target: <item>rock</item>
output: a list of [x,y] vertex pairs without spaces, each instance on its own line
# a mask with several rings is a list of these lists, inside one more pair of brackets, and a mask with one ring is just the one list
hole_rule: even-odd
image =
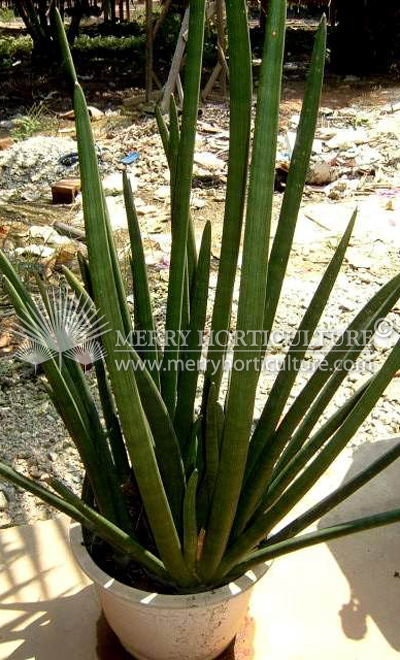
[[34,225],[29,228],[28,233],[28,238],[34,240],[41,239],[45,243],[53,243],[57,241],[59,234],[51,227],[43,225],[38,226]]
[[347,119],[350,118],[356,118],[358,114],[357,110],[353,109],[355,108],[346,107],[337,110],[337,114]]
[[333,182],[335,174],[332,166],[325,162],[321,162],[310,166],[306,182],[310,185],[314,185],[321,186]]
[[326,116],[330,116],[334,115],[334,111],[332,108],[326,107],[321,107],[320,110],[321,115]]
[[100,110],[97,108],[93,106],[88,106],[88,110],[92,121],[97,121],[103,118],[104,117],[104,113]]
[[385,244],[383,240],[375,240],[371,249],[368,254],[374,259],[381,259],[386,257],[388,253],[388,248],[387,244]]
[[[123,191],[123,178],[121,172],[114,172],[103,178],[103,188],[106,195],[122,195]],[[133,174],[129,173],[128,176],[132,189],[134,193],[137,191],[138,185],[137,178]]]
[[59,248],[69,247],[73,247],[76,252],[76,247],[75,243],[72,239],[67,236],[61,235],[53,228],[48,226],[35,226],[35,225],[29,228],[28,235],[29,239],[33,239],[37,243],[39,238],[48,246]]
[[341,301],[339,305],[340,309],[347,312],[351,312],[355,310],[356,306],[355,302],[348,299],[346,299]]
[[[43,193],[45,188],[59,179],[71,176],[71,172],[78,172],[78,166],[69,167],[61,165],[59,161],[61,157],[76,150],[76,142],[70,139],[57,137],[50,137],[41,135],[32,137],[14,144],[4,151],[0,151],[1,191],[1,197],[6,198],[14,194],[29,200],[38,199]],[[32,176],[37,179],[33,185]]]
[[147,231],[152,234],[157,234],[161,232],[162,230],[161,220],[159,217],[155,216],[149,216],[148,214],[145,218],[145,222]]
[[144,205],[137,208],[137,213],[140,215],[144,215],[157,213],[157,207],[153,205]]
[[371,284],[373,280],[372,276],[369,273],[365,272],[361,272],[359,275],[360,281],[364,283],[365,284]]
[[56,252],[55,248],[47,246],[39,245],[30,245],[24,248],[17,248],[14,253],[15,255],[19,256],[38,257],[44,260],[46,260],[55,256]]
[[284,343],[285,338],[285,334],[281,331],[273,331],[271,334],[269,342],[269,348],[276,351],[281,349]]
[[393,401],[397,401],[400,402],[400,378],[394,378],[389,384],[386,389],[385,392],[385,396]]
[[156,199],[161,200],[169,199],[170,193],[170,186],[164,185],[166,186],[161,186],[155,191],[154,196]]
[[[104,113],[100,110],[96,108],[93,106],[88,106],[89,115],[90,115],[92,121],[97,121],[103,117]],[[59,116],[64,119],[70,120],[74,120],[75,119],[75,115],[74,110],[70,110],[62,113],[59,113]]]
[[[27,240],[34,240],[35,244],[30,244],[25,247],[19,247],[14,250],[15,256],[25,256],[27,260],[32,259],[38,260],[40,264],[45,266],[45,275],[49,275],[54,267],[64,265],[70,266],[78,251],[86,255],[87,251],[86,246],[77,243],[67,236],[58,234],[52,227],[44,226],[34,226],[30,228]],[[42,244],[37,244],[40,240]]]
[[24,450],[19,451],[17,455],[17,458],[23,460],[27,460],[30,458],[31,454],[29,450],[24,449]]
[[57,453],[53,451],[49,451],[47,455],[48,459],[53,462],[57,461],[58,455]]
[[106,196],[106,202],[109,213],[112,231],[123,229],[127,229],[127,224],[126,213],[123,199],[122,197]]
[[290,327],[296,327],[299,325],[300,321],[300,317],[299,317],[295,314],[291,313],[289,309],[287,316],[286,314],[285,318],[286,322]]
[[208,123],[204,121],[200,121],[202,122],[199,122],[199,128],[203,131],[209,133],[218,133],[222,132],[222,130],[219,126],[215,126]]
[[35,465],[33,465],[28,468],[30,476],[35,479],[39,479],[41,477],[42,473],[42,471]]
[[[291,158],[293,153],[294,148],[297,136],[297,133],[293,131],[288,131],[286,134],[286,144],[289,158]],[[323,142],[319,139],[315,139],[313,142],[312,153],[320,155],[323,149]]]
[[336,131],[334,128],[330,127],[320,127],[322,128],[318,129],[317,133],[320,139],[324,142],[326,142],[336,136]]
[[312,149],[312,153],[318,155],[322,154],[323,148],[323,144],[322,140],[318,139],[314,139]]
[[321,332],[316,332],[315,335],[311,341],[309,347],[312,350],[319,350],[323,348],[324,346],[323,336]]
[[2,490],[0,490],[0,511],[4,511],[7,507],[8,506],[8,502],[6,497]]
[[206,204],[205,200],[194,197],[193,196],[190,203],[193,208],[198,209],[204,208]]
[[366,144],[359,148],[356,155],[355,162],[357,166],[363,166],[381,162],[382,160],[382,154],[376,149],[372,148]]
[[381,324],[380,329],[377,330],[374,335],[372,341],[373,346],[378,350],[383,352],[388,350],[394,346],[397,342],[400,337],[396,330],[394,330],[386,321]]
[[347,249],[345,257],[348,263],[354,268],[362,268],[367,269],[371,268],[373,264],[372,259],[356,248],[351,247]]
[[201,167],[207,170],[214,170],[212,171],[220,170],[224,170],[227,164],[221,159],[209,152],[196,152],[194,156],[194,162]]
[[15,489],[13,486],[9,485],[1,485],[1,490],[4,494],[6,498],[8,503],[14,502],[15,500]]
[[297,133],[293,131],[287,131],[286,135],[286,139],[287,149],[289,159],[293,158],[292,157],[295,144],[297,135]]
[[360,374],[356,371],[351,371],[348,376],[348,380],[352,383],[356,383],[360,378]]
[[358,145],[365,144],[369,140],[367,132],[361,129],[342,129],[337,131],[335,136],[329,140],[326,144],[327,147],[332,150],[336,150],[345,151],[354,147],[354,145]]
[[396,103],[394,104],[388,104],[384,109],[388,112],[394,113],[400,111],[400,103]]

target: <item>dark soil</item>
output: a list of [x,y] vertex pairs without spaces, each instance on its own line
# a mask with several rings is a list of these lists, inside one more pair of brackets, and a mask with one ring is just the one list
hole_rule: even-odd
[[[86,548],[93,560],[104,572],[123,584],[140,590],[152,592],[156,591],[161,594],[177,594],[177,590],[171,585],[163,582],[157,577],[151,575],[137,563],[117,551],[97,535],[84,528],[83,535]],[[132,478],[132,483],[125,487],[124,492],[128,505],[130,517],[134,522],[134,528],[139,541],[150,551],[157,555],[157,549],[152,536],[143,507],[137,486]],[[92,491],[85,478],[82,496],[85,501],[96,509]]]

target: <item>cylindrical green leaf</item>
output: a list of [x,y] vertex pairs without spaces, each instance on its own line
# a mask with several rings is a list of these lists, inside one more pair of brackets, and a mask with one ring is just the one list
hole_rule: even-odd
[[[240,494],[248,450],[249,438],[253,421],[253,412],[259,369],[257,362],[260,357],[264,312],[270,229],[275,176],[275,166],[285,33],[286,13],[286,0],[271,0],[266,30],[266,40],[260,75],[248,198],[247,206],[237,320],[237,331],[244,334],[239,345],[235,346],[231,379],[226,406],[226,421],[220,460],[220,471],[216,485],[200,568],[201,576],[211,576],[217,568],[227,545]],[[243,362],[247,366],[238,369]],[[254,332],[259,334],[254,341]]]

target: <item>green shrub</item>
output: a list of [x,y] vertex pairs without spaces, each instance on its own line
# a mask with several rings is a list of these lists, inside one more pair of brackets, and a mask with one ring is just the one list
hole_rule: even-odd
[[13,10],[11,7],[8,7],[0,9],[0,22],[7,23],[9,23],[15,20],[15,15]]
[[144,50],[144,36],[126,36],[122,37],[114,36],[96,36],[92,37],[84,34],[78,36],[74,43],[73,52],[98,56],[113,56],[117,57],[121,54],[128,55],[136,54]]
[[[252,97],[251,56],[244,0],[227,2],[230,76],[230,149],[223,235],[205,376],[201,375],[200,361],[208,300],[211,251],[211,223],[206,223],[198,253],[190,213],[190,201],[202,63],[205,0],[191,0],[185,76],[185,93],[181,122],[172,98],[168,126],[158,110],[157,119],[171,174],[171,250],[163,352],[154,339],[155,326],[140,225],[127,175],[123,180],[132,259],[134,320],[130,314],[98,168],[98,160],[84,94],[78,82],[61,20],[57,13],[59,36],[73,89],[84,214],[89,260],[80,259],[83,284],[67,269],[63,270],[85,313],[90,309],[107,329],[101,336],[104,359],[94,361],[102,410],[97,407],[78,363],[59,348],[42,364],[47,378],[47,391],[79,451],[90,486],[80,499],[58,479],[49,479],[49,489],[0,462],[0,475],[63,511],[114,548],[175,591],[188,593],[217,587],[269,559],[318,543],[400,520],[400,508],[297,536],[309,525],[327,513],[400,456],[399,442],[363,471],[275,533],[274,529],[297,506],[352,438],[400,368],[400,340],[387,355],[385,364],[324,422],[325,411],[376,328],[400,298],[400,274],[381,287],[363,307],[295,398],[291,395],[303,361],[339,273],[356,219],[354,213],[310,302],[256,422],[253,418],[258,381],[284,283],[314,137],[324,71],[327,22],[320,21],[293,154],[274,239],[270,242],[285,35],[286,1],[271,0],[257,98],[254,136],[251,140]],[[34,331],[38,342],[45,340],[36,304],[5,256],[0,251],[0,265],[6,289],[23,324]],[[235,342],[228,391],[221,390],[241,238],[243,243]],[[41,287],[42,300],[52,318],[58,318],[47,292]],[[197,406],[196,391],[202,383],[202,403]],[[121,368],[121,339],[127,358]],[[144,530],[137,523],[145,518]],[[49,340],[41,349],[51,349]],[[90,489],[95,505],[87,496]]]
[[31,54],[33,47],[33,42],[30,36],[21,36],[16,38],[14,37],[0,39],[0,63],[5,62],[11,62],[15,60]]

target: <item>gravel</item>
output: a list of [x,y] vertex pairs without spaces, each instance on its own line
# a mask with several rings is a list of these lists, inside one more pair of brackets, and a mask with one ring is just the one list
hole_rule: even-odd
[[35,136],[21,142],[17,142],[10,148],[0,153],[1,199],[7,199],[16,194],[25,199],[32,199],[39,198],[43,193],[43,186],[54,183],[58,179],[77,175],[77,166],[67,167],[60,165],[59,161],[61,157],[77,150],[77,144],[72,139],[42,136]]
[[[57,476],[76,493],[80,491],[83,473],[78,454],[44,390],[41,378],[26,366],[9,357],[0,360],[0,459],[23,473],[44,483],[49,476]],[[309,369],[331,347],[334,334],[344,329],[357,312],[382,284],[399,271],[399,254],[386,243],[376,241],[376,252],[371,260],[370,236],[366,235],[364,240],[352,240],[353,264],[345,263],[320,324],[320,331],[313,341],[313,346],[306,356],[305,363]],[[34,199],[48,193],[48,185],[58,178],[76,176],[76,168],[59,166],[59,157],[77,149],[74,140],[39,136],[31,138],[0,154],[0,175],[3,189],[0,200],[16,196],[28,199]],[[321,239],[320,243],[295,247],[276,320],[276,330],[282,334],[273,343],[270,353],[281,364],[289,344],[288,335],[294,331],[301,319],[321,276],[333,253],[332,245]],[[167,165],[152,119],[146,118],[121,131],[110,132],[107,144],[111,160],[106,159],[102,169],[105,173],[123,155],[132,150],[139,151],[140,159],[131,169],[138,180],[138,193],[148,203],[168,204],[165,200],[168,183]],[[195,189],[199,207],[212,214],[223,198],[218,184],[223,184],[226,173],[222,163],[226,160],[226,112],[207,107],[207,123],[201,122],[196,151],[213,151],[218,185],[211,189]],[[349,444],[349,451],[366,440],[374,441],[400,433],[400,378],[396,377],[372,413]],[[383,361],[400,331],[399,308],[388,317],[394,329],[389,338],[376,337],[362,355],[363,363],[351,372],[335,399],[327,408],[325,418],[337,409]],[[33,497],[7,484],[0,483],[0,527],[45,519],[53,515],[53,510]],[[271,371],[262,372],[256,404],[255,417],[260,415],[268,392],[276,374]],[[165,271],[158,263],[158,283],[155,313],[157,320],[164,315]],[[303,371],[299,374],[293,393],[299,393],[311,373]],[[164,234],[156,234],[160,252],[166,252],[161,240],[169,228],[164,225]],[[213,242],[213,257],[219,253]],[[211,279],[215,283],[215,269]],[[150,223],[146,215],[148,231]],[[161,215],[159,206],[156,215]]]
[[[78,454],[43,387],[41,377],[32,377],[31,370],[26,370],[25,365],[13,360],[1,360],[3,369],[7,371],[7,378],[13,383],[6,386],[0,384],[0,460],[18,470],[24,475],[35,479],[42,483],[50,476],[58,476],[78,495],[82,483],[83,473]],[[0,527],[47,519],[55,513],[52,509],[32,496],[9,484],[0,483]]]
[[[0,416],[1,432],[0,459],[27,475],[43,483],[50,476],[59,476],[77,495],[81,488],[83,473],[78,454],[46,394],[42,385],[42,380],[23,364],[10,359],[2,361],[4,371],[0,377]],[[308,368],[328,350],[338,332],[344,329],[360,308],[378,289],[377,279],[382,279],[382,271],[371,274],[371,283],[360,286],[359,275],[347,266],[332,295],[321,323],[318,335],[306,357],[305,364]],[[303,257],[301,249],[296,249],[276,322],[277,341],[273,342],[269,355],[281,363],[289,342],[288,335],[293,332],[301,317],[319,279],[321,269],[315,270],[306,282],[292,275],[301,265],[312,261],[313,254]],[[366,440],[379,440],[400,432],[400,379],[396,378],[369,417],[349,444],[348,452]],[[0,485],[0,526],[4,526],[45,519],[53,515],[52,510],[31,496],[9,485]],[[388,349],[387,343],[393,345],[389,337],[389,342],[383,343],[373,341],[360,357],[362,361],[358,369],[354,369],[338,393],[334,401],[328,407],[322,421],[335,411],[385,359]],[[255,410],[256,418],[260,415],[268,392],[276,374],[270,370],[262,373]],[[310,375],[309,370],[300,373],[294,388],[294,394],[298,394]],[[400,329],[398,310],[388,316],[396,334]],[[331,254],[330,250],[319,248],[319,257]],[[354,302],[351,312],[343,300]],[[392,268],[388,258],[388,271]],[[393,259],[399,258],[393,254]]]
[[[39,199],[44,195],[48,197],[50,193],[49,186],[62,178],[79,178],[79,169],[77,163],[68,166],[60,163],[61,157],[77,152],[77,142],[69,138],[45,136],[39,135],[17,142],[10,148],[0,152],[0,179],[1,183],[0,202],[12,199],[21,199],[31,201]],[[104,173],[110,170],[111,165],[109,154],[105,154],[100,160],[101,169]]]

